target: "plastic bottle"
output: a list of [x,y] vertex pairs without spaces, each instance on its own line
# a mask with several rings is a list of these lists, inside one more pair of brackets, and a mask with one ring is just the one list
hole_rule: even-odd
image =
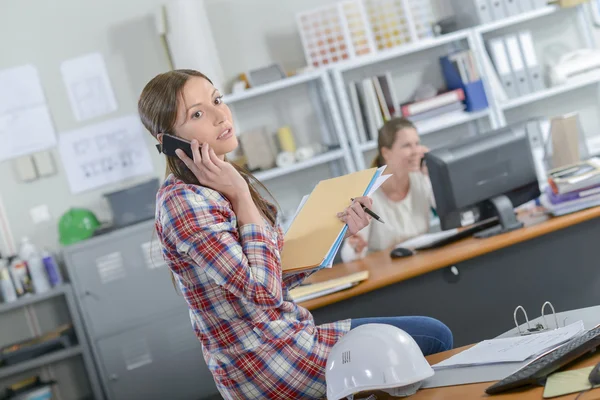
[[27,237],[23,237],[21,243],[19,254],[19,257],[27,263],[27,264],[35,293],[42,293],[50,290],[50,285],[41,254],[35,246]]
[[0,292],[2,296],[4,302],[8,303],[16,300],[17,296],[15,288],[9,272],[7,260],[0,259]]
[[63,278],[61,272],[57,263],[54,257],[48,250],[44,249],[41,254],[41,255],[50,284],[54,287],[63,284]]
[[12,278],[15,289],[18,297],[23,296],[31,293],[34,291],[31,287],[31,280],[27,268],[27,264],[17,256],[10,256],[9,259],[10,266],[9,267],[9,271]]

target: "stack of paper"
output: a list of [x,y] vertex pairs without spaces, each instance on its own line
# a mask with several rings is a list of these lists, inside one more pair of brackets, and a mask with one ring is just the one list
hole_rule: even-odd
[[538,356],[568,341],[584,331],[584,325],[582,320],[565,327],[545,332],[525,336],[488,340],[482,342],[452,357],[433,366],[434,369],[465,367],[477,365],[484,365],[501,363],[522,362],[530,358]]
[[369,271],[362,271],[339,278],[333,279],[327,281],[301,286],[291,290],[290,293],[296,302],[301,302],[320,297],[343,290],[350,288],[369,278]]

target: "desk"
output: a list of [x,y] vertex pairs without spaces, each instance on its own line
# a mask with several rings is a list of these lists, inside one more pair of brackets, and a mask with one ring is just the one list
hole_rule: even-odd
[[[485,389],[490,386],[492,382],[476,384],[422,390],[410,399],[420,400],[447,399],[471,399],[486,398],[492,400],[496,399],[500,400],[511,399],[542,399],[543,387],[530,387],[520,390],[509,392],[500,395],[488,396],[485,393]],[[600,306],[590,308],[570,311],[558,314],[559,322],[568,319],[570,323],[580,320],[583,321],[586,329],[590,329],[596,326],[600,321]],[[584,356],[568,367],[569,370],[583,368],[596,365],[600,360],[600,352],[593,355]],[[436,364],[465,349],[465,347],[427,357],[431,365]],[[581,397],[581,400],[600,399],[600,388]],[[515,336],[517,332],[515,328],[499,337]],[[578,394],[573,395],[564,396],[557,399],[574,399]]]
[[[320,271],[311,277],[313,281],[321,281],[368,269],[371,277],[354,288],[301,303],[312,311],[317,324],[341,319],[377,316],[425,315],[440,319],[452,329],[457,347],[497,335],[513,324],[513,313],[516,306],[523,305],[531,318],[537,317],[544,302],[549,299],[558,311],[581,308],[600,304],[600,270],[597,259],[600,248],[600,225],[596,219],[600,216],[600,206],[569,215],[550,219],[512,232],[485,239],[468,238],[439,249],[424,251],[410,257],[392,260],[387,252],[374,253],[359,261],[336,265],[331,269]],[[452,265],[458,269],[458,276],[451,274]]]
[[[421,390],[411,397],[411,400],[454,400],[477,399],[484,398],[490,400],[510,400],[514,399],[525,400],[539,400],[543,398],[543,387],[530,387],[509,392],[502,394],[491,396],[485,395],[485,389],[490,386],[493,382],[485,383]],[[583,368],[593,366],[600,362],[600,353],[593,356],[587,356],[569,366],[568,370]],[[465,349],[466,348],[461,348],[427,357],[428,361],[432,364],[438,363],[451,356]],[[581,397],[581,400],[599,399],[600,394],[597,388],[596,390]],[[556,399],[565,400],[574,399],[578,394],[568,395]]]

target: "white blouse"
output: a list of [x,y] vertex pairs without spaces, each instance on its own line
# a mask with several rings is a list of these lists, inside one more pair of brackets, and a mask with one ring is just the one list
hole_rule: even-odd
[[383,224],[373,219],[370,224],[358,233],[367,241],[368,245],[360,254],[356,253],[346,240],[342,247],[341,257],[344,262],[348,262],[364,257],[368,251],[377,251],[387,249],[408,239],[429,232],[431,214],[430,209],[436,206],[430,180],[427,176],[420,172],[413,172],[409,174],[410,184],[406,198],[398,202],[390,200],[380,188],[371,197],[373,201],[372,209],[385,223]]

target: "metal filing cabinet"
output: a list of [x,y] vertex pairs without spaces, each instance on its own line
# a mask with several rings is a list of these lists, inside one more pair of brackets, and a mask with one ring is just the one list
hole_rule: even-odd
[[84,323],[107,397],[111,400],[149,399],[190,399],[197,400],[208,398],[217,393],[213,379],[204,361],[200,344],[193,332],[185,302],[172,285],[168,268],[163,262],[154,228],[154,220],[141,223],[108,233],[68,247],[63,250],[65,261],[82,315]]
[[212,377],[202,357],[200,345],[191,328],[187,312],[178,312],[166,318],[157,319],[150,323],[98,340],[97,345],[99,356],[110,383],[111,399],[199,399],[216,391]]

